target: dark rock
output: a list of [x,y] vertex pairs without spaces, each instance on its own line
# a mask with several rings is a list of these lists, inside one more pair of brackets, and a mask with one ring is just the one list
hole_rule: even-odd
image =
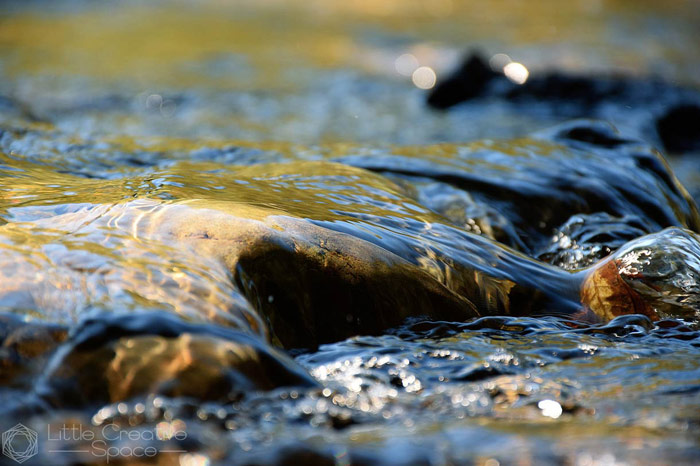
[[676,153],[700,150],[700,106],[692,104],[678,105],[667,110],[657,121],[656,127],[659,136],[665,147],[668,151]]
[[[472,54],[466,57],[462,65],[446,78],[439,81],[427,98],[428,105],[435,109],[443,110],[467,101],[490,98],[521,105],[512,111],[530,111],[522,105],[530,106],[534,103],[539,110],[561,118],[620,118],[620,122],[627,121],[632,114],[638,116],[637,128],[638,134],[649,138],[649,142],[660,142],[667,151],[676,153],[698,150],[700,146],[700,92],[657,79],[620,75],[580,75],[557,71],[530,75],[524,84],[517,84],[507,79],[503,72],[492,71],[480,55]],[[612,148],[625,142],[615,137],[579,128],[567,137],[573,140],[588,142],[604,147]],[[658,139],[648,132],[647,126],[656,125]],[[653,121],[648,117],[656,115]]]
[[461,67],[445,80],[440,82],[429,95],[428,100],[428,104],[434,108],[439,109],[446,109],[457,104],[479,96],[486,91],[488,84],[495,78],[499,77],[499,74],[492,71],[480,55],[476,54],[471,54],[466,57]]

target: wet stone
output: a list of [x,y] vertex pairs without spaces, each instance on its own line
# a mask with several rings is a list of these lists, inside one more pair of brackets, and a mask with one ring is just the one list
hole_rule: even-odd
[[640,238],[625,245],[610,258],[598,265],[588,276],[582,290],[582,297],[598,315],[616,315],[628,313],[645,314],[656,320],[672,316],[695,320],[698,316],[698,284],[700,276],[700,251],[697,234],[686,230],[671,228],[658,233]]
[[[5,386],[28,388],[32,385],[32,373],[36,374],[46,362],[48,357],[67,337],[68,328],[58,325],[35,323],[27,323],[14,314],[0,314],[0,364],[2,368],[0,375],[0,382]],[[24,375],[24,383],[22,383],[22,375]]]
[[[695,283],[686,253],[678,262],[685,268],[662,266],[677,250],[665,248],[649,262],[666,288],[662,294],[649,293],[612,259],[596,262],[641,235],[668,225],[696,228],[698,221],[696,206],[654,152],[637,143],[608,144],[614,132],[604,125],[574,122],[507,145],[492,143],[474,144],[454,153],[442,149],[419,157],[409,151],[375,157],[324,155],[334,162],[320,160],[251,165],[191,173],[199,165],[183,163],[127,181],[136,199],[124,200],[124,178],[101,182],[39,169],[63,183],[41,194],[70,189],[77,201],[68,207],[44,205],[43,197],[7,209],[7,222],[0,231],[6,251],[2,273],[7,275],[0,289],[5,302],[16,310],[33,309],[46,320],[78,328],[68,342],[57,349],[42,379],[40,398],[56,406],[82,406],[121,401],[152,393],[220,401],[253,390],[278,388],[293,380],[268,378],[280,368],[300,370],[267,345],[306,351],[356,335],[379,335],[411,318],[460,322],[486,315],[554,315],[603,322],[622,314],[644,314],[652,318],[693,315],[697,306],[686,283]],[[145,317],[157,309],[204,325],[218,325],[239,333],[228,344],[215,335],[192,336],[186,327],[159,333],[164,324]],[[509,367],[490,364],[443,370],[443,380],[475,381],[512,372]],[[410,372],[399,370],[387,375],[389,383],[413,392],[423,387]],[[457,326],[457,330],[487,328],[494,334],[509,327],[497,318]],[[173,364],[170,371],[153,371],[187,354],[194,363]],[[109,308],[127,313],[110,328]],[[37,248],[24,248],[26,235],[42,239]],[[79,343],[97,328],[96,344]],[[664,236],[656,234],[635,241],[654,243]],[[695,248],[697,238],[685,235],[686,248]],[[553,228],[559,241],[544,248]],[[521,253],[533,255],[560,267],[548,266]],[[269,367],[258,361],[269,348]],[[624,168],[623,175],[613,174],[611,164]],[[111,254],[113,248],[129,252],[123,255]],[[209,380],[200,388],[193,380]]]
[[[39,451],[27,464],[458,464],[685,464],[699,457],[697,407],[700,402],[700,256],[697,151],[697,8],[682,2],[669,6],[623,2],[546,2],[539,4],[456,2],[237,2],[234,7],[217,1],[100,4],[35,0],[0,2],[0,433],[19,423],[41,434]],[[121,450],[107,461],[87,438],[44,439],[48,427],[75,426],[102,439],[106,430],[124,435],[108,444]],[[470,53],[451,77],[446,71],[466,42],[480,39],[521,61],[510,66]],[[132,447],[157,449],[154,459],[138,458]],[[613,65],[621,74],[596,71]]]
[[75,407],[107,404],[149,394],[217,401],[230,401],[252,390],[267,390],[281,386],[314,386],[314,381],[284,355],[263,345],[260,341],[244,333],[215,326],[189,324],[167,314],[107,315],[100,313],[99,317],[86,318],[73,331],[70,338],[53,357],[37,387],[36,394],[55,408]]

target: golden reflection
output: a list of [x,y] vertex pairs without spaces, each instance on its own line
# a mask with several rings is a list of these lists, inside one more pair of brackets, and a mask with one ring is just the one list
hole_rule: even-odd
[[[0,48],[5,49],[5,70],[15,76],[42,73],[50,73],[58,77],[84,75],[97,77],[103,81],[115,84],[124,79],[144,84],[189,87],[205,83],[208,87],[231,88],[288,88],[290,83],[283,78],[287,65],[279,60],[280,53],[285,50],[288,58],[299,65],[335,66],[355,55],[355,46],[349,37],[330,28],[319,29],[319,24],[289,22],[287,28],[267,27],[270,16],[223,14],[220,8],[203,5],[199,7],[181,5],[174,7],[125,6],[117,11],[107,8],[67,15],[59,14],[46,17],[33,14],[15,14],[0,27]],[[242,81],[203,73],[193,65],[221,54],[244,54],[254,63],[255,79]]]
[[[358,215],[380,218],[411,218],[423,225],[442,220],[403,195],[400,187],[379,175],[345,165],[320,161],[224,168],[217,164],[180,163],[170,169],[129,180],[93,180],[54,174],[44,168],[33,170],[28,162],[22,165],[41,182],[43,172],[52,182],[46,196],[24,201],[22,206],[13,205],[14,197],[8,198],[7,223],[0,227],[0,248],[4,249],[0,295],[13,298],[16,308],[37,309],[53,321],[74,322],[82,311],[96,305],[122,308],[163,307],[193,319],[211,321],[262,334],[266,331],[255,311],[230,280],[240,255],[278,237],[285,242],[294,241],[297,254],[316,260],[332,250],[333,257],[323,257],[324,264],[347,268],[351,264],[363,275],[377,266],[403,262],[400,258],[360,240],[317,227],[302,219],[309,218],[321,221],[346,221],[362,229]],[[69,207],[54,204],[62,199],[69,184],[73,193]],[[425,266],[424,273],[434,272],[441,282],[441,266]],[[460,279],[450,279],[449,286],[459,286]],[[427,243],[421,246],[428,253],[432,247]],[[96,182],[102,195],[94,193]],[[408,274],[408,268],[395,273]],[[169,201],[159,199],[166,193]]]
[[[556,47],[565,39],[573,43],[589,42],[591,47],[605,55],[610,39],[603,32],[609,17],[639,8],[638,2],[611,1],[601,4],[601,10],[590,10],[585,2],[561,2],[550,0],[533,5],[512,1],[491,3],[487,9],[477,2],[432,1],[413,0],[330,2],[316,0],[305,2],[240,2],[234,6],[211,1],[152,6],[130,5],[90,9],[80,13],[43,15],[23,13],[5,15],[0,33],[0,48],[5,72],[17,77],[49,74],[58,78],[93,77],[109,83],[183,88],[200,86],[223,89],[290,89],[298,85],[288,78],[290,69],[308,67],[343,67],[367,69],[367,57],[377,51],[357,37],[358,26],[374,26],[383,31],[414,36],[460,50],[466,45],[503,36],[503,25],[509,25],[507,45],[535,44]],[[614,55],[620,66],[639,69],[645,58],[645,51],[652,47],[671,61],[684,53],[683,60],[692,62],[693,49],[678,50],[648,35],[640,39],[648,42],[648,47]],[[207,72],[208,62],[243,56],[253,73],[221,74]],[[659,16],[672,15],[698,16],[689,5],[678,2],[665,3],[663,8],[648,1],[643,5]],[[395,65],[399,74],[414,73],[414,61],[404,55]],[[580,64],[581,59],[564,56],[561,61]],[[165,105],[164,114],[171,114],[171,103]]]

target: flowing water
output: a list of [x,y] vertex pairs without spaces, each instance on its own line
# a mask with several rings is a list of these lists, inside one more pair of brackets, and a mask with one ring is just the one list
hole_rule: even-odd
[[[6,2],[0,6],[0,385],[4,460],[41,464],[546,464],[693,464],[700,456],[700,214],[700,149],[693,119],[700,111],[700,53],[696,2],[558,2],[348,1],[189,2]],[[425,100],[459,66],[465,48],[481,49],[495,76],[481,95],[446,110],[430,109]],[[580,81],[545,76],[551,69]],[[501,53],[518,63],[507,71]]]

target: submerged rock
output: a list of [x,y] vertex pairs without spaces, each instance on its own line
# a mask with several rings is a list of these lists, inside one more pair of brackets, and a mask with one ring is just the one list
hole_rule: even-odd
[[283,386],[313,387],[316,382],[283,353],[268,346],[261,340],[243,332],[212,325],[187,323],[167,313],[141,313],[136,316],[125,314],[107,314],[101,312],[82,321],[73,331],[70,338],[53,357],[37,385],[36,394],[55,408],[107,404],[150,394],[225,402],[241,397],[245,393],[256,390],[267,390]]
[[68,331],[66,327],[53,324],[45,324],[34,322],[30,323],[23,321],[18,315],[2,313],[0,317],[0,369],[0,384],[22,390],[29,388],[32,383],[32,378],[45,364],[48,356],[66,339]]
[[[657,279],[668,284],[663,297],[630,289],[637,286],[609,260],[572,273],[624,245],[626,240],[670,226],[699,229],[697,208],[657,153],[642,144],[619,137],[608,125],[576,121],[524,140],[450,147],[400,148],[382,155],[320,154],[316,160],[224,167],[217,165],[183,163],[140,176],[97,181],[58,173],[26,163],[21,170],[37,170],[50,181],[40,197],[5,207],[5,224],[0,227],[1,265],[0,298],[8,311],[72,327],[71,337],[57,348],[45,370],[37,395],[54,406],[78,406],[121,401],[152,393],[219,401],[253,391],[311,382],[298,367],[268,345],[310,349],[356,335],[379,335],[413,317],[459,322],[486,315],[555,315],[604,320],[632,312],[658,317],[686,313],[698,306],[691,298],[675,309],[667,306],[677,295],[694,293],[675,269]],[[586,254],[568,263],[565,244],[551,244],[552,232],[565,232]],[[8,186],[9,194],[23,200],[20,171]],[[72,202],[56,206],[47,201],[68,190]],[[540,262],[534,256],[549,260],[564,268]]]

